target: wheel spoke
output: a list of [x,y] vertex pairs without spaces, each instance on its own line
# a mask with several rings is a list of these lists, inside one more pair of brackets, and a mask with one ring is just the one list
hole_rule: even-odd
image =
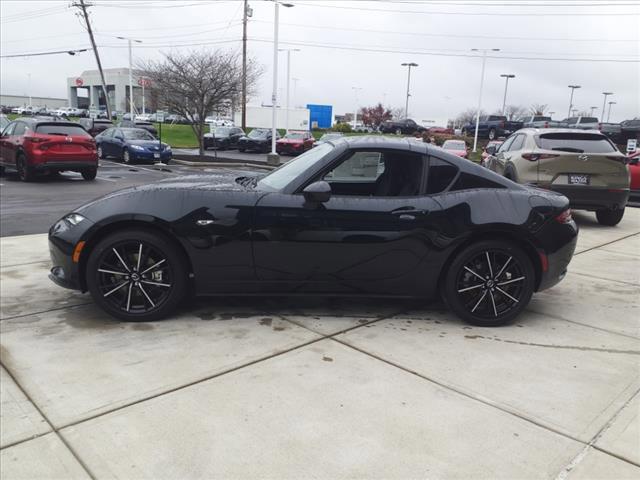
[[129,286],[127,298],[127,305],[126,309],[128,313],[130,310],[130,305],[132,289],[133,284],[129,282]]
[[141,284],[137,284],[138,287],[142,292],[153,308],[155,305],[154,303],[146,292]]
[[126,272],[122,272],[104,269],[98,269],[98,272],[111,274],[114,275],[119,275],[126,276],[129,274]]
[[483,287],[483,284],[480,284],[469,287],[468,287],[458,290],[458,293],[460,293],[472,290]]
[[484,299],[486,297],[487,293],[487,291],[485,291],[481,297],[475,305],[471,311],[473,313]]
[[118,252],[115,248],[112,248],[113,251],[121,263],[125,268],[127,272],[130,272],[130,270]]
[[106,297],[110,295],[124,286],[128,284],[129,283],[125,281],[105,294],[104,293],[104,297]]
[[167,259],[163,259],[158,262],[145,270],[142,273],[141,271],[141,275],[143,275],[147,273],[152,270],[156,269],[159,265],[163,264],[166,260]]
[[502,286],[513,283],[515,282],[524,280],[525,278],[526,277],[522,276],[515,279],[507,280],[509,281],[501,282],[497,283],[497,285]]
[[498,314],[497,311],[494,297],[493,292],[490,291],[489,293],[490,293],[491,300],[494,312],[494,314],[497,318]]
[[499,287],[496,287],[497,290],[504,295],[512,300],[516,303],[518,303],[518,300],[509,294]]
[[487,252],[489,251],[485,252],[488,265],[489,271],[491,278],[493,278],[493,269],[491,264],[489,252]]
[[513,257],[511,256],[510,256],[505,263],[498,273],[495,277],[496,281],[499,278],[506,268]]
[[137,264],[136,271],[138,271],[139,273],[140,268],[141,258],[143,245],[144,244],[140,243],[138,253]]
[[466,266],[465,265],[464,269],[471,273],[480,279],[484,282],[485,280],[485,278],[484,278]]
[[156,282],[145,280],[141,280],[141,282],[140,283],[158,286],[170,288],[168,287],[171,287],[171,284],[168,284]]

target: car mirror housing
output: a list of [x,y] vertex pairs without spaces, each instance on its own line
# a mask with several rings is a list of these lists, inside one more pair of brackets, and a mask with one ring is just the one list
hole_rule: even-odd
[[307,186],[303,191],[304,197],[306,201],[316,203],[324,203],[330,200],[332,191],[330,186],[327,182],[323,181],[317,181]]

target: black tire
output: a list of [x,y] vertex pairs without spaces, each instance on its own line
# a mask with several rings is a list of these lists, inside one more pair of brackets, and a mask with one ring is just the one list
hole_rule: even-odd
[[242,147],[238,147],[238,151],[241,153],[243,153],[247,150],[246,149]]
[[[512,322],[528,304],[535,288],[535,275],[531,260],[520,248],[508,242],[497,240],[484,240],[469,246],[457,254],[444,276],[444,282],[442,286],[442,297],[449,308],[460,318],[468,323],[480,326],[499,326]],[[491,268],[488,259],[491,261]]]
[[99,159],[103,159],[105,158],[101,145],[98,145],[97,148],[97,154]]
[[88,181],[92,181],[96,178],[97,172],[97,168],[93,167],[95,168],[88,168],[81,171],[81,174],[84,180]]
[[508,165],[505,169],[504,173],[504,177],[515,182],[517,182],[517,176],[513,167],[509,166]]
[[492,129],[489,130],[488,136],[489,140],[494,140],[496,137],[496,130],[492,128]]
[[622,220],[624,213],[625,209],[623,207],[622,209],[612,210],[596,210],[596,217],[599,224],[606,226],[614,226],[618,224]]
[[[185,267],[186,262],[183,253],[164,235],[142,229],[126,229],[109,235],[97,244],[90,253],[86,267],[87,286],[95,302],[109,314],[124,321],[152,321],[164,318],[171,314],[185,296],[187,289],[188,273]],[[115,274],[99,272],[99,268]]]
[[29,182],[34,181],[35,175],[31,168],[27,164],[26,158],[23,153],[19,153],[16,159],[16,166],[19,178],[24,182]]
[[5,172],[5,168],[4,166],[0,166],[0,176],[4,176]]

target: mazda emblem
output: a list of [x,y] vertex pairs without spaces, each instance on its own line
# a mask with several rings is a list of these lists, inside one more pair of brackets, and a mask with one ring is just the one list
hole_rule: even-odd
[[589,159],[588,155],[584,154],[582,154],[578,156],[578,160],[583,161],[583,162],[588,160]]

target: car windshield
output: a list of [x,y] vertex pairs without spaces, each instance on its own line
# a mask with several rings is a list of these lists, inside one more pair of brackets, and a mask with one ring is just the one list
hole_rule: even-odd
[[299,132],[290,132],[292,133],[288,133],[284,138],[289,139],[302,139],[304,138],[304,134]]
[[332,151],[334,147],[328,143],[324,143],[312,149],[290,161],[261,179],[258,183],[258,187],[262,189],[277,191],[282,189],[306,170],[313,166],[313,165],[327,154]]
[[214,135],[219,136],[228,136],[230,132],[230,129],[225,127],[219,127],[214,129]]
[[130,140],[148,140],[152,141],[156,139],[149,133],[145,130],[141,129],[122,129],[125,139]]
[[536,144],[540,149],[579,153],[612,153],[617,150],[605,136],[598,134],[570,133],[551,133],[541,135],[536,138]]
[[44,124],[36,126],[36,133],[50,135],[73,136],[90,136],[82,126],[58,124],[53,123],[51,124]]
[[264,138],[268,136],[269,130],[264,129],[254,129],[249,133],[248,137],[251,138]]
[[462,141],[451,141],[449,140],[444,143],[443,148],[449,150],[465,150],[465,143]]

